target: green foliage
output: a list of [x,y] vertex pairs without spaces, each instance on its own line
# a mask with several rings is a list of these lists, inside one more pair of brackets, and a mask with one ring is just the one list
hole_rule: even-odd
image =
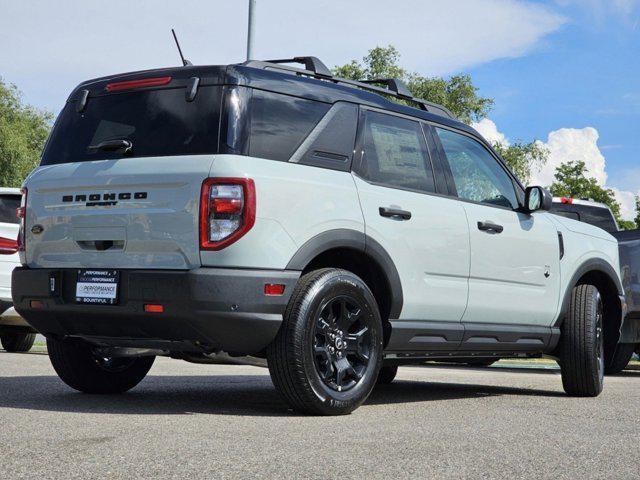
[[534,141],[535,142],[525,143],[518,142],[508,146],[497,143],[494,144],[494,148],[511,168],[512,170],[525,186],[529,184],[533,167],[539,168],[546,163],[548,156],[548,151],[541,143]]
[[51,128],[52,114],[40,111],[30,106],[23,104],[21,94],[14,85],[7,85],[0,77],[0,186],[13,187],[19,187],[27,175],[39,162],[39,158]]
[[636,228],[640,228],[640,196],[636,195],[635,198],[636,217],[635,217],[634,221],[635,221]]
[[399,66],[400,55],[396,48],[392,46],[386,47],[377,47],[369,51],[362,61],[353,60],[349,63],[342,66],[336,66],[333,71],[336,76],[356,80],[383,78],[398,78],[404,81],[414,96],[445,106],[460,120],[469,124],[485,117],[493,105],[493,99],[478,96],[478,90],[473,84],[470,75],[457,75],[446,79],[438,77],[425,77],[415,73],[411,73]]
[[620,216],[620,205],[615,198],[613,190],[604,188],[598,185],[596,179],[591,177],[587,177],[587,169],[584,161],[571,161],[560,165],[556,170],[555,177],[556,181],[550,187],[551,193],[555,196],[577,198],[584,198],[606,204],[611,210],[621,229],[635,228],[634,222],[623,220]]

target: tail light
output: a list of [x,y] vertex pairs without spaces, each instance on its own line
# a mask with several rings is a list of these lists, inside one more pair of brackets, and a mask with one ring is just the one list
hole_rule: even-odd
[[249,231],[253,226],[255,222],[256,203],[255,186],[253,180],[244,178],[208,178],[203,183],[201,192],[200,215],[200,249],[205,250],[219,250],[235,242]]
[[21,194],[22,194],[20,207],[16,211],[16,215],[20,220],[20,224],[18,236],[17,241],[17,251],[25,251],[25,234],[26,212],[27,199],[28,191],[26,187],[21,188]]

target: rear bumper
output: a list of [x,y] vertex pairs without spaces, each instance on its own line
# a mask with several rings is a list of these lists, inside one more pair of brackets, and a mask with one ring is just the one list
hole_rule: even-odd
[[[34,328],[46,336],[58,338],[80,337],[101,345],[159,348],[171,351],[204,351],[223,350],[234,353],[255,354],[263,350],[275,337],[281,324],[283,312],[300,275],[299,271],[279,271],[203,268],[186,271],[152,270],[121,270],[117,305],[88,305],[75,303],[76,269],[32,269],[21,267],[14,270],[12,278],[12,294],[15,308]],[[264,285],[268,283],[285,284],[285,293],[281,296],[264,296]],[[164,313],[144,313],[144,304],[163,304]],[[32,308],[32,300],[40,300],[42,307]],[[52,289],[52,277],[56,283]]]

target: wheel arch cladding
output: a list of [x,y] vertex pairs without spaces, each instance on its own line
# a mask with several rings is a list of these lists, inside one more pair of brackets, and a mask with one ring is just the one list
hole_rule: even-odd
[[390,256],[380,244],[362,232],[346,229],[337,229],[324,232],[308,240],[291,259],[286,268],[306,272],[325,267],[342,268],[350,271],[359,276],[370,288],[376,299],[383,321],[385,346],[390,334],[390,325],[389,320],[398,318],[402,309],[403,301],[402,287],[399,274]]
[[605,358],[609,357],[615,349],[619,336],[622,319],[622,309],[620,298],[624,293],[623,287],[615,270],[609,263],[601,259],[594,258],[586,261],[575,271],[565,291],[560,313],[556,323],[557,328],[561,326],[568,312],[572,291],[577,285],[586,284],[594,285],[601,294],[604,308],[604,336]]

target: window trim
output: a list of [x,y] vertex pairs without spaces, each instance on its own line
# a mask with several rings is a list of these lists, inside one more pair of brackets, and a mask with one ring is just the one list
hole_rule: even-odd
[[[444,166],[449,185],[450,195],[460,201],[483,206],[521,213],[522,204],[521,202],[524,197],[524,188],[520,182],[503,160],[492,148],[488,148],[485,142],[470,133],[445,125],[430,121],[424,121],[434,129],[433,134],[435,142],[437,146],[438,154]],[[458,195],[453,178],[453,175],[441,141],[434,128],[441,128],[467,137],[475,141],[490,154],[510,179],[518,205],[517,209],[463,198]]]
[[[359,105],[358,123],[356,137],[355,150],[351,166],[351,173],[360,179],[371,185],[398,190],[421,194],[443,196],[437,191],[440,190],[435,173],[433,162],[433,158],[428,139],[426,137],[423,125],[425,121],[416,117],[364,105]],[[367,111],[373,112],[400,118],[414,122],[416,122],[421,132],[427,156],[425,160],[425,168],[430,169],[432,175],[434,190],[430,191],[397,186],[388,183],[378,182],[366,178],[361,174],[361,168],[364,156],[364,133],[366,122],[365,116]]]

